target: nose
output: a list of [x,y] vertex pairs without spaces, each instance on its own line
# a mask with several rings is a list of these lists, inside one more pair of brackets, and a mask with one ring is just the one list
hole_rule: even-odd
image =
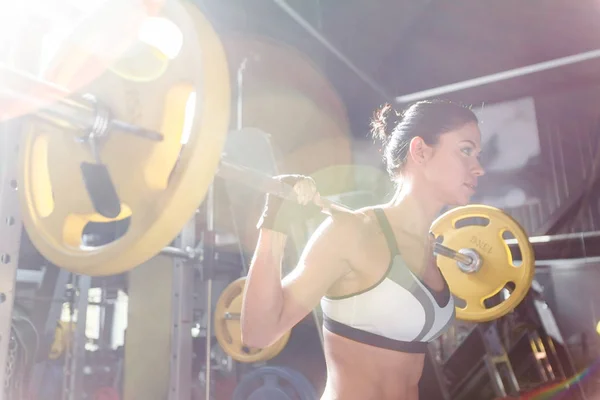
[[480,162],[478,159],[476,159],[474,164],[472,172],[475,176],[479,177],[484,175],[485,173],[485,171]]

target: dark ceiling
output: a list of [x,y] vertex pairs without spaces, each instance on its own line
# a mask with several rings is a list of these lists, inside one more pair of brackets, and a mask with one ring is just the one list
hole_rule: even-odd
[[[600,48],[600,0],[369,0],[290,0],[285,3],[279,0],[195,0],[219,30],[257,33],[271,36],[289,43],[309,56],[322,68],[345,102],[354,132],[364,132],[373,109],[385,101],[391,101],[398,96]],[[600,79],[600,58],[518,78],[449,94],[444,97],[470,104],[491,103],[581,85],[597,83]],[[304,27],[285,9],[286,5],[318,32],[358,69],[353,70]]]

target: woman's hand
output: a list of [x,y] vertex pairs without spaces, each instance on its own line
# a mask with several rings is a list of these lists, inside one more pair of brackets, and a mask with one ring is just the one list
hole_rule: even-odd
[[257,225],[257,229],[267,229],[286,234],[292,224],[303,222],[312,218],[319,214],[323,206],[317,187],[316,183],[313,178],[307,176],[294,174],[296,175],[283,175],[275,176],[274,178],[292,187],[294,194],[291,199],[285,199],[279,196],[272,194],[267,194],[263,213]]

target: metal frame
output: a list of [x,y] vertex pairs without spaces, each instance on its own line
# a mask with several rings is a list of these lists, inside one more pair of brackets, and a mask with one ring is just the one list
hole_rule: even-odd
[[377,94],[384,99],[390,99],[391,97],[382,86],[366,73],[355,65],[349,58],[338,49],[323,35],[299,13],[285,0],[273,0],[274,3],[283,10],[287,15],[297,23],[319,42],[337,58],[350,69],[353,73],[373,90]]
[[[172,290],[172,321],[170,371],[169,394],[169,400],[176,400],[190,398],[191,392],[192,366],[192,340],[191,331],[193,319],[193,299],[194,265],[184,258],[174,257],[174,270]],[[191,219],[186,225],[175,242],[177,247],[189,251],[195,244],[195,218]]]
[[[0,180],[0,376],[4,389],[0,391],[0,400],[8,400],[10,394],[6,393],[8,374],[8,346],[10,342],[14,301],[23,225],[20,214],[17,172],[18,168],[20,136],[16,132],[21,121],[12,121],[0,125],[0,145],[2,166]],[[85,324],[88,300],[88,290],[91,284],[91,276],[75,276],[76,289],[74,304],[77,308],[77,317],[78,321],[72,346],[67,349],[67,357],[65,363],[65,377],[63,383],[63,399],[75,400],[81,397],[82,371],[80,367],[83,363],[85,355]]]
[[442,361],[442,370],[445,375],[449,371],[455,372],[459,368],[468,371],[458,376],[455,382],[446,387],[450,394],[449,397],[453,399],[468,399],[472,398],[474,390],[478,390],[482,382],[486,382],[493,391],[496,397],[501,398],[518,393],[521,390],[509,358],[508,353],[500,338],[496,321],[473,325],[467,336],[456,349],[454,349],[446,359]]
[[[479,326],[478,328],[483,330],[483,337],[487,352],[484,358],[484,365],[490,377],[493,388],[496,396],[502,397],[519,393],[520,387],[514,372],[507,352],[501,342],[496,324],[492,323],[486,328]],[[509,386],[508,391],[505,384]]]
[[[5,379],[16,276],[23,227],[20,215],[17,176],[19,135],[14,132],[17,121],[2,126],[0,149],[3,153],[1,159],[3,164],[0,193],[0,376]],[[177,247],[163,249],[161,253],[169,255],[173,261],[171,300],[172,312],[171,317],[169,399],[189,398],[191,391],[192,354],[192,339],[191,334],[192,318],[194,265],[191,261],[196,261],[197,253],[193,247],[195,243],[195,218],[191,219],[176,240]],[[63,89],[42,81],[31,75],[3,66],[0,70],[0,74],[10,85],[0,88],[2,93],[19,100],[35,108],[41,105],[48,105],[34,115],[39,118],[61,126],[66,123],[78,128],[90,126],[100,117],[92,102],[68,100],[68,94]],[[72,348],[67,348],[62,395],[66,400],[80,398],[82,366],[85,353],[85,321],[91,277],[83,275],[73,275],[78,289],[72,304],[77,308],[78,321]],[[112,119],[111,124],[116,123],[127,132],[156,140],[161,135]],[[38,91],[35,96],[23,95],[32,86],[44,88],[43,93]],[[3,393],[0,400],[6,398]]]
[[0,391],[0,400],[9,400],[5,392],[7,375],[8,347],[10,340],[12,322],[12,312],[14,301],[14,294],[21,238],[23,227],[20,214],[17,177],[19,136],[14,133],[17,122],[14,121],[0,125],[0,146],[2,166],[0,180],[0,310],[0,377],[3,383],[4,389]]
[[560,204],[553,213],[546,218],[544,223],[537,228],[535,234],[538,235],[543,235],[554,234],[581,211],[579,207],[584,199],[590,194],[590,190],[598,183],[599,178],[594,173],[590,177],[584,178],[584,180],[574,193],[559,204]]
[[401,104],[408,103],[433,97],[481,86],[506,80],[568,65],[600,58],[600,49],[590,51],[551,60],[527,66],[504,71],[497,73],[450,84],[396,97],[395,102]]
[[[69,342],[65,352],[65,358],[62,400],[78,400],[82,398],[83,368],[85,364],[85,350],[86,338],[85,333],[86,327],[89,292],[92,277],[83,275],[71,274],[71,279],[72,289],[70,295],[72,296],[70,304],[77,308],[77,315],[73,340]],[[71,309],[71,319],[75,310]]]
[[[191,218],[174,241],[174,247],[165,248],[153,258],[129,272],[129,322],[125,342],[124,382],[123,399],[162,399],[177,400],[190,398],[192,391],[192,367],[193,339],[191,333],[193,320],[194,288],[194,275],[198,252],[194,249],[196,234],[195,218]],[[148,347],[154,348],[153,355],[149,357]],[[154,364],[148,362],[149,358],[154,360]],[[165,284],[168,289],[163,291]],[[169,324],[169,328],[162,328]],[[149,330],[154,333],[148,335]]]
[[202,241],[203,245],[203,259],[201,264],[202,268],[203,277],[206,282],[206,313],[205,372],[205,400],[211,400],[211,367],[212,329],[212,291],[216,257],[215,252],[215,237],[214,214],[215,209],[214,198],[214,183],[211,183],[208,190],[206,200],[206,227]]

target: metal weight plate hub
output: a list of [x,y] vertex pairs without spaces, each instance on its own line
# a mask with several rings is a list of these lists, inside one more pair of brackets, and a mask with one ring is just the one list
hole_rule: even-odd
[[[98,44],[107,29],[90,30],[93,21],[77,29],[63,44],[50,63],[45,79],[66,88],[71,92],[90,93],[97,104],[105,106],[106,115],[162,134],[162,141],[151,140],[108,124],[108,133],[99,137],[85,138],[86,133],[60,129],[32,120],[27,123],[21,148],[20,193],[24,224],[33,243],[43,256],[58,266],[74,272],[90,275],[109,275],[125,272],[150,259],[175,238],[202,202],[218,166],[229,122],[230,98],[228,65],[220,40],[205,17],[192,4],[173,0],[164,0],[156,10],[146,10],[144,15],[134,14],[140,27],[131,46],[117,53],[97,50]],[[84,243],[84,234],[96,229],[117,230],[119,220],[124,231],[98,244]],[[164,34],[161,38],[170,37],[176,45],[168,49],[148,37],[147,24]],[[100,198],[114,189],[110,212],[103,211],[95,197]],[[131,39],[131,27],[112,25],[110,29],[124,29],[124,36]]]
[[[483,322],[499,318],[511,311],[524,299],[531,285],[535,270],[533,249],[528,237],[518,222],[501,210],[494,207],[482,205],[471,205],[455,208],[445,213],[433,222],[431,230],[435,237],[442,240],[444,246],[467,255],[475,253],[479,256],[477,268],[470,270],[458,266],[456,261],[448,257],[438,256],[437,263],[453,294],[465,302],[464,307],[456,307],[456,315],[458,319],[470,321]],[[504,237],[505,232],[510,232],[517,242],[522,258],[520,264],[513,260],[511,251]],[[508,298],[495,305],[487,306],[485,302],[503,290],[508,284],[512,285],[512,291]],[[474,218],[486,222],[469,224]]]

